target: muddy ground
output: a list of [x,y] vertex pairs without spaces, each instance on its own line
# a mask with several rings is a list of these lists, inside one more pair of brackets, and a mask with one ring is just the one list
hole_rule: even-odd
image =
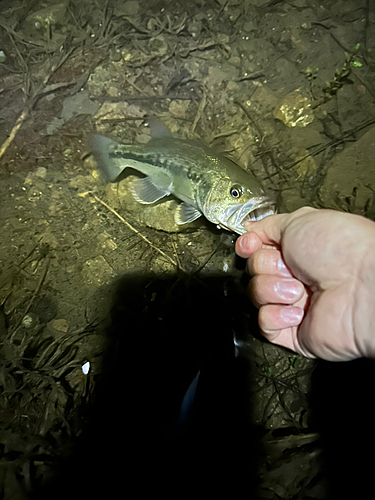
[[[247,299],[244,263],[234,256],[235,237],[200,219],[182,230],[174,222],[175,200],[145,207],[132,200],[128,180],[106,186],[99,177],[87,142],[94,131],[127,143],[145,143],[150,139],[147,117],[158,117],[176,137],[200,140],[232,157],[255,175],[276,200],[279,212],[289,212],[305,205],[343,210],[375,219],[375,4],[370,1],[259,0],[127,1],[114,0],[46,1],[3,0],[0,4],[0,184],[1,208],[0,283],[0,498],[8,499],[110,495],[110,490],[127,492],[177,494],[198,484],[210,494],[230,483],[232,496],[237,492],[256,498],[338,498],[365,489],[372,464],[364,453],[373,443],[371,424],[372,365],[364,362],[331,365],[310,361],[262,341],[257,330],[256,313]],[[178,413],[184,394],[199,369],[200,381],[189,423],[178,425]]]

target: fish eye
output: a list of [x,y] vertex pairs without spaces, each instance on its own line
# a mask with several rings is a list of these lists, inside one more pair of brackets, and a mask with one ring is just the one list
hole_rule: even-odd
[[241,186],[237,185],[233,185],[230,189],[230,193],[233,198],[238,198],[243,194],[243,190],[242,190]]

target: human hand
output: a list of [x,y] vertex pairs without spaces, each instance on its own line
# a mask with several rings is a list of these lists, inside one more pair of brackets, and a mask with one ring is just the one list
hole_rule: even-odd
[[273,343],[289,348],[310,358],[319,357],[327,360],[340,361],[363,357],[375,357],[375,223],[360,216],[328,210],[321,210],[305,207],[292,213],[269,216],[256,223],[247,223],[246,228],[249,232],[239,237],[236,243],[236,253],[241,257],[248,259],[247,268],[252,277],[249,286],[249,292],[254,304],[259,308],[259,324],[262,334]]

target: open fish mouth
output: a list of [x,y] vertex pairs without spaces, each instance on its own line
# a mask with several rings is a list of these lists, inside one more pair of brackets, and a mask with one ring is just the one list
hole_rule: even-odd
[[241,225],[242,225],[247,222],[255,222],[260,220],[270,215],[276,214],[275,213],[275,209],[273,204],[269,203],[268,203],[254,209],[247,213],[243,219],[242,218]]
[[256,222],[268,216],[276,213],[274,202],[264,196],[260,198],[254,199],[244,204],[231,207],[227,212],[228,217],[226,226],[230,228],[239,234],[244,234],[246,230],[243,225],[248,222]]

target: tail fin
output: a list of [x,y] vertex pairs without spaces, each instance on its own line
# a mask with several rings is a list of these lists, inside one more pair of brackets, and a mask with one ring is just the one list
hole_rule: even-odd
[[108,138],[98,135],[93,135],[90,140],[90,146],[97,164],[97,167],[107,182],[114,182],[125,168],[119,161],[117,161],[112,149],[117,146],[116,142]]

